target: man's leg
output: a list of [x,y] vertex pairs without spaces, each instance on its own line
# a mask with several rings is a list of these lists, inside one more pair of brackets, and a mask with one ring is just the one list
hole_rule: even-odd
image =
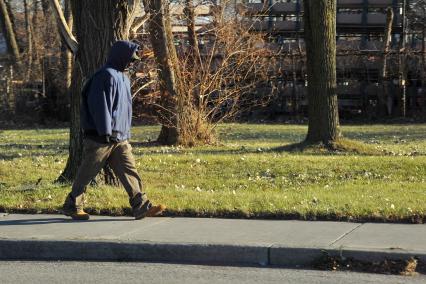
[[64,204],[64,211],[68,212],[79,211],[83,211],[84,199],[84,194],[87,186],[93,178],[95,178],[104,165],[112,149],[112,145],[108,144],[101,144],[89,139],[85,139],[83,146],[83,159],[78,171],[72,187],[72,191],[68,195]]
[[126,141],[116,144],[110,156],[108,161],[111,167],[123,185],[129,197],[129,201],[136,219],[139,219],[148,216],[156,215],[162,212],[166,208],[163,206],[152,206],[145,193],[143,190],[143,184],[135,166],[135,162],[131,149],[132,151],[131,145]]

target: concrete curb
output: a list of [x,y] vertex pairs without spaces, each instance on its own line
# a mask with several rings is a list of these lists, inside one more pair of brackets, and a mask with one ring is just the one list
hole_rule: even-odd
[[356,248],[358,249],[350,248],[333,248],[329,247],[323,248],[301,248],[279,247],[272,246],[270,249],[269,259],[269,263],[273,265],[286,266],[296,266],[300,265],[305,266],[309,266],[314,261],[327,254],[334,257],[351,258],[360,261],[377,262],[387,260],[406,260],[412,257],[414,257],[423,262],[426,262],[426,252],[399,250],[401,249],[384,249]]
[[0,240],[0,260],[68,260],[91,261],[141,261],[187,263],[227,265],[266,265],[289,266],[309,266],[314,261],[326,253],[332,256],[340,256],[365,261],[378,261],[388,259],[406,259],[414,257],[426,262],[426,252],[418,252],[393,249],[386,250],[364,249],[324,248],[304,248],[273,246],[226,244],[190,244],[135,242],[111,241],[99,241],[87,240],[83,241],[67,240]]

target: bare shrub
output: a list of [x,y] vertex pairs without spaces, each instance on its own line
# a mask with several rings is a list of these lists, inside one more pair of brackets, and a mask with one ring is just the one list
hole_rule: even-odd
[[[156,93],[157,88],[153,86],[151,92],[144,96],[144,100],[149,100],[156,110],[157,118],[163,124],[176,129],[178,133],[178,144],[189,146],[200,144],[210,144],[216,141],[214,130],[217,124],[225,120],[232,119],[244,110],[266,102],[270,94],[260,94],[258,88],[268,83],[268,75],[274,60],[268,60],[268,53],[263,34],[251,33],[247,23],[227,11],[227,4],[222,2],[222,6],[213,6],[212,22],[198,30],[196,43],[204,43],[196,47],[186,44],[187,36],[180,39],[181,45],[177,48],[178,62],[178,81],[180,92],[174,97],[167,98],[172,104],[163,104],[165,94]],[[150,76],[144,82],[155,80]]]

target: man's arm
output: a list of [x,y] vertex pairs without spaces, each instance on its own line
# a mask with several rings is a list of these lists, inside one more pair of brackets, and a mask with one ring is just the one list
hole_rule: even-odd
[[114,86],[114,78],[107,72],[101,72],[96,75],[96,77],[92,80],[91,84],[87,99],[89,111],[92,117],[95,124],[98,135],[102,136],[106,136],[107,139],[112,133],[112,124],[111,126],[112,118],[113,90]]

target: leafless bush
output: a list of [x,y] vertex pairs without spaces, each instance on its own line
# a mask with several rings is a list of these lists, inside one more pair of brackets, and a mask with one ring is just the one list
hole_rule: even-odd
[[[178,64],[180,91],[175,98],[168,98],[175,102],[166,108],[159,97],[152,101],[152,95],[160,95],[152,91],[150,96],[144,96],[153,102],[161,116],[159,120],[167,123],[169,127],[176,127],[179,133],[179,143],[188,146],[203,143],[213,143],[215,139],[214,130],[216,125],[222,121],[232,119],[244,110],[266,102],[271,93],[265,94],[259,94],[259,88],[269,84],[268,76],[274,63],[267,56],[269,51],[265,48],[264,35],[251,33],[249,27],[241,20],[234,16],[228,16],[226,5],[214,7],[212,22],[198,30],[196,42],[204,44],[197,46],[191,46],[191,44],[181,44],[177,50],[179,60]],[[183,38],[180,42],[186,42],[187,38]]]

